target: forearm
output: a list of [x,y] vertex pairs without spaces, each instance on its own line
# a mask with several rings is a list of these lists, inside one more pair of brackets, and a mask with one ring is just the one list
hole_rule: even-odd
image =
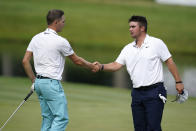
[[27,75],[30,79],[33,83],[34,82],[35,76],[31,66],[30,61],[33,55],[33,52],[27,51],[26,52],[23,59],[22,63],[25,71]]
[[[103,68],[103,71],[115,72],[115,71],[118,71],[122,66],[122,65],[116,62],[112,62],[112,63],[104,64],[100,67],[101,70],[101,67]],[[103,67],[102,66],[103,66]]]
[[169,70],[173,76],[176,82],[176,90],[179,91],[177,92],[181,94],[182,93],[184,88],[184,84],[182,82],[179,74],[176,66],[172,59],[173,58],[169,58],[166,62],[167,66]]
[[87,61],[81,57],[78,57],[78,59],[74,61],[75,64],[81,67],[87,68],[88,69],[92,69],[93,68],[93,64]]
[[33,83],[35,79],[35,76],[31,66],[30,62],[25,62],[27,63],[23,63],[23,66],[26,73],[29,78]]
[[176,65],[172,59],[173,58],[169,58],[166,62],[167,66],[169,70],[173,76],[176,82],[181,81],[181,78],[177,69]]
[[23,63],[23,66],[26,73],[29,78],[33,83],[35,79],[35,76],[30,63],[28,61],[27,63]]

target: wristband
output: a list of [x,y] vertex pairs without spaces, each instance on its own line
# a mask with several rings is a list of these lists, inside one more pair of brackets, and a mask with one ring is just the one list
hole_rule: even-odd
[[100,70],[102,70],[100,71],[104,70],[104,65],[102,63],[101,68]]
[[176,84],[183,83],[182,81],[177,81]]

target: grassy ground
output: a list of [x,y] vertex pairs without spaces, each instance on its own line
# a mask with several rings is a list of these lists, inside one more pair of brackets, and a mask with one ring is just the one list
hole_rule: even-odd
[[[70,121],[68,127],[68,131],[129,131],[133,130],[132,117],[130,106],[131,99],[130,94],[130,90],[124,89],[110,88],[106,88],[99,86],[88,85],[69,83],[62,83],[67,96]],[[162,125],[164,131],[195,131],[196,127],[196,121],[195,123],[196,113],[196,108],[195,106],[196,98],[190,98],[186,103],[182,104],[173,103],[169,102],[175,97],[170,95],[164,111],[164,115]],[[13,112],[29,91],[30,82],[28,79],[20,78],[16,78],[0,77],[0,124],[2,125],[7,119],[9,115]],[[9,122],[3,131],[26,131],[24,130],[33,131],[38,131],[41,124],[40,109],[36,94],[33,94],[30,98],[27,103],[24,104]]]
[[[153,0],[59,0],[57,3],[52,0],[1,0],[0,5],[0,14],[1,18],[0,25],[0,52],[10,50],[8,51],[24,54],[27,45],[33,36],[39,32],[45,30],[46,27],[45,16],[49,9],[57,8],[65,11],[66,21],[66,26],[61,35],[67,38],[73,46],[75,51],[91,60],[92,59],[96,59],[104,62],[114,60],[118,55],[123,46],[132,41],[129,34],[127,21],[131,15],[143,15],[147,17],[149,24],[149,34],[163,39],[167,44],[171,51],[184,53],[195,54],[196,50],[196,38],[194,34],[196,34],[195,26],[196,20],[195,13],[196,15],[196,8],[192,7],[172,6],[156,4]],[[101,51],[103,55],[99,55]]]

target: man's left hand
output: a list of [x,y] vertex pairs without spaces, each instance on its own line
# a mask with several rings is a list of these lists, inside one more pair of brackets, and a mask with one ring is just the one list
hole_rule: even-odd
[[176,89],[180,95],[181,93],[182,95],[182,93],[184,89],[184,84],[182,83],[177,83],[176,85]]

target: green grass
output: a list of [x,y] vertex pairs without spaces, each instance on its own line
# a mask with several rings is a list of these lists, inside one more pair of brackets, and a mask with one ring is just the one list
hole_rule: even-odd
[[[157,4],[152,0],[59,0],[58,2],[51,0],[1,0],[0,5],[0,14],[1,18],[0,25],[0,52],[5,51],[16,52],[20,54],[24,54],[24,51],[32,37],[39,32],[45,30],[46,27],[45,16],[49,9],[57,8],[65,11],[66,21],[66,26],[63,32],[60,34],[68,39],[76,52],[80,55],[85,56],[90,59],[94,59],[101,60],[101,62],[110,61],[116,58],[123,46],[132,41],[129,34],[127,21],[131,15],[143,15],[147,17],[149,24],[149,34],[162,39],[166,42],[171,51],[176,52],[192,54],[196,55],[196,38],[194,34],[196,34],[195,26],[196,20],[195,13],[196,15],[196,8],[192,7],[161,5]],[[103,54],[100,56],[100,51]]]
[[[69,83],[63,83],[64,90],[67,96],[70,121],[67,131],[129,131],[133,130],[132,116],[130,107],[131,99],[130,94],[130,90],[124,89],[110,88],[99,86],[79,84]],[[195,107],[196,98],[190,98],[186,103],[182,104],[173,103],[169,102],[175,97],[173,96],[169,96],[164,112],[162,127],[164,131],[195,131],[196,127],[196,121],[195,123],[196,113],[196,105]],[[18,78],[0,77],[0,123],[1,125],[6,121],[9,116],[17,107],[29,91],[30,86],[31,84],[29,80],[25,78]],[[27,103],[24,104],[9,122],[4,129],[4,131],[26,131],[24,130],[33,131],[38,131],[40,127],[41,123],[40,109],[36,94],[34,93],[30,98]]]

